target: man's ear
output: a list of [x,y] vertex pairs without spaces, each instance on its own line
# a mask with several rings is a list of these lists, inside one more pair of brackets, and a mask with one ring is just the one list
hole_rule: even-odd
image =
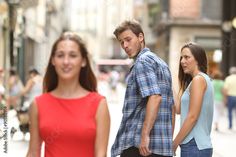
[[144,41],[144,37],[143,33],[139,33],[138,37],[140,42]]

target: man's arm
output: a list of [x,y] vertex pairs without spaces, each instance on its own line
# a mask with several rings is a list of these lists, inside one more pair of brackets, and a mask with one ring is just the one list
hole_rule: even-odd
[[157,117],[158,113],[162,98],[160,95],[153,95],[149,96],[146,109],[145,119],[143,125],[141,136],[141,140],[140,144],[139,149],[141,155],[146,156],[151,154],[151,150],[150,152],[149,147],[150,138],[149,136],[154,124]]

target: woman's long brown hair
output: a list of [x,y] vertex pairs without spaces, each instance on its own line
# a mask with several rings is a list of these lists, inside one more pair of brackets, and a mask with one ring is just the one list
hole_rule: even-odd
[[78,35],[72,32],[65,32],[57,39],[53,45],[50,56],[49,61],[44,78],[43,83],[43,92],[49,92],[53,90],[57,87],[58,83],[58,76],[55,70],[55,68],[52,64],[52,59],[54,56],[57,49],[58,44],[62,41],[66,40],[70,40],[73,41],[78,44],[79,48],[83,58],[86,60],[86,66],[81,68],[80,74],[78,80],[83,88],[84,88],[89,91],[94,92],[92,91],[97,91],[97,81],[95,76],[92,70],[89,59],[87,49],[85,45],[81,39]]
[[[207,73],[207,67],[208,69],[207,62],[207,57],[204,49],[200,46],[194,43],[186,43],[181,49],[181,53],[184,48],[188,48],[191,52],[198,64],[198,67],[201,72],[206,73]],[[183,92],[187,87],[192,80],[192,76],[188,74],[185,74],[181,65],[180,63],[179,66],[179,74],[178,76],[180,88],[179,93],[181,96]],[[180,59],[179,64],[182,58],[181,56]]]

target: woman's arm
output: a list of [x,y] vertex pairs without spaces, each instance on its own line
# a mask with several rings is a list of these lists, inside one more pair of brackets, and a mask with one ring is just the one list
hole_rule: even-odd
[[38,112],[36,102],[33,102],[30,107],[30,119],[29,123],[30,127],[30,140],[28,152],[26,156],[27,157],[40,157],[41,149],[42,140],[41,139],[39,135],[38,117]]
[[34,83],[33,79],[29,79],[26,84],[25,86],[20,93],[19,97],[20,96],[23,96],[28,93],[31,89],[33,87]]
[[98,107],[96,115],[96,124],[97,126],[96,131],[95,148],[95,157],[106,157],[107,151],[108,141],[109,137],[110,125],[110,117],[108,108],[107,103],[105,99],[102,99]]
[[8,85],[9,89],[11,89],[15,83],[16,81],[16,77],[10,76],[8,80]]
[[175,139],[174,138],[173,148],[175,152],[178,146],[184,139],[189,133],[192,129],[197,121],[201,110],[203,98],[206,88],[207,87],[205,79],[201,76],[198,75],[193,78],[192,83],[190,89],[190,101],[189,110],[186,118]]

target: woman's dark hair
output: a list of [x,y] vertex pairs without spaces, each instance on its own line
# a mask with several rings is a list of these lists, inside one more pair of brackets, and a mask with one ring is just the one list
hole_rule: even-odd
[[[127,21],[129,20],[125,21],[118,26],[113,33],[116,37],[118,40],[118,36],[122,33],[127,30],[130,30],[138,37],[141,32],[143,35],[144,38],[144,33],[142,29],[140,24],[136,21],[135,20],[131,21]],[[143,39],[144,44],[145,46],[145,39]]]
[[[181,53],[183,49],[188,48],[194,57],[198,64],[198,68],[201,72],[206,73],[207,73],[207,66],[208,68],[207,57],[205,51],[202,47],[194,43],[190,43],[192,42],[185,44],[181,49]],[[178,75],[180,87],[180,93],[182,93],[187,87],[192,80],[192,76],[189,74],[185,74],[181,65],[180,63],[179,66],[179,75]],[[180,57],[180,62],[182,58],[183,57]]]
[[70,32],[64,32],[55,42],[53,45],[50,56],[49,61],[44,78],[43,83],[43,92],[49,92],[53,90],[57,87],[58,83],[58,78],[55,68],[52,64],[52,59],[54,56],[57,49],[58,44],[62,41],[66,40],[70,40],[76,42],[74,43],[78,44],[82,57],[86,60],[86,66],[81,68],[80,74],[78,80],[83,88],[87,89],[89,91],[97,91],[97,81],[95,76],[90,65],[87,48],[82,40],[76,33]]
[[33,68],[32,68],[27,72],[30,74],[39,75],[39,73],[37,69]]
[[12,76],[13,76],[17,75],[17,73],[15,69],[13,68],[12,67],[9,71],[9,75]]

